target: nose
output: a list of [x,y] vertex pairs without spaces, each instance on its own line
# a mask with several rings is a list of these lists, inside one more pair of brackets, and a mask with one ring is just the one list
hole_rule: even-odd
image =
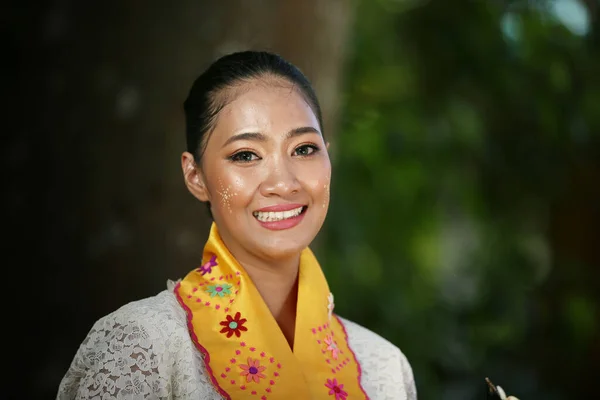
[[300,183],[297,178],[296,172],[291,162],[284,159],[280,159],[278,160],[274,160],[269,167],[268,173],[265,179],[261,185],[261,194],[266,197],[276,196],[285,197],[298,193],[300,189]]

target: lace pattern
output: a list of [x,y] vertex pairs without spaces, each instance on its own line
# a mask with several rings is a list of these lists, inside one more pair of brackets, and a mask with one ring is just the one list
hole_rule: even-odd
[[403,353],[394,345],[373,332],[351,321],[340,318],[346,327],[351,347],[361,366],[362,372],[361,384],[371,400],[417,400],[416,389],[411,367]]
[[[204,367],[200,352],[194,347],[187,328],[185,315],[172,292],[174,285],[170,282],[169,289],[153,297],[130,303],[97,321],[92,328],[78,350],[58,389],[57,400],[113,400],[122,399],[217,400],[222,398],[214,389]],[[346,328],[350,344],[362,368],[362,386],[372,400],[416,400],[416,391],[411,367],[399,349],[381,337],[353,322],[341,319]]]

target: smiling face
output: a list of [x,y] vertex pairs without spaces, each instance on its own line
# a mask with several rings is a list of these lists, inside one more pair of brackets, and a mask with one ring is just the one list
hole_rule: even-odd
[[320,132],[321,128],[314,113],[297,89],[287,82],[256,80],[243,85],[234,99],[219,112],[214,129],[208,140],[199,169],[194,168],[192,154],[184,153],[182,163],[187,186],[196,197],[203,201],[210,201],[212,214],[225,243],[238,260],[248,255],[264,259],[276,259],[296,255],[310,244],[322,226],[328,210],[331,167],[327,147]]

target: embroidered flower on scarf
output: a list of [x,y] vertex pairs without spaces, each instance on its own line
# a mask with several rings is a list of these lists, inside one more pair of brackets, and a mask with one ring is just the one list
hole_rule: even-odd
[[338,358],[339,349],[338,349],[337,345],[334,341],[332,336],[327,335],[324,341],[327,344],[326,351],[331,351],[332,357],[333,359],[337,360]]
[[206,290],[210,295],[211,298],[216,296],[223,297],[226,295],[230,295],[231,293],[230,288],[231,290],[232,285],[230,284],[217,284],[215,285],[209,285],[206,289]]
[[331,396],[331,395],[335,395],[335,400],[346,400],[348,393],[343,390],[343,384],[338,384],[337,380],[335,379],[331,380],[327,378],[327,383],[325,383],[325,386],[330,389],[328,394]]
[[259,384],[259,380],[267,377],[262,373],[266,368],[265,366],[261,366],[259,359],[253,359],[249,357],[248,360],[248,364],[241,364],[238,366],[242,369],[241,376],[246,376],[246,382],[249,383],[253,381]]
[[221,329],[220,333],[226,333],[229,339],[234,333],[238,337],[240,337],[241,331],[245,331],[249,330],[243,325],[247,320],[245,318],[241,318],[240,312],[237,312],[233,318],[229,315],[226,316],[226,320],[220,322],[220,326],[221,325],[225,327]]
[[212,267],[216,266],[218,265],[216,261],[216,255],[213,255],[208,262],[204,263],[201,267],[197,269],[197,271],[204,275],[212,272]]
[[331,319],[335,304],[334,303],[334,297],[332,293],[330,292],[328,296],[328,307],[327,305],[328,311],[328,315],[330,321]]

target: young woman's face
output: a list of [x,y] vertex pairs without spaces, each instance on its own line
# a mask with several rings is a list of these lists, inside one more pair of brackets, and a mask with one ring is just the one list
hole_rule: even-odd
[[291,256],[307,247],[315,237],[322,226],[328,210],[331,166],[326,144],[323,139],[317,118],[308,104],[291,84],[275,84],[260,81],[247,84],[238,96],[221,110],[203,155],[200,178],[205,190],[205,197],[197,196],[202,200],[211,202],[211,211],[223,239],[234,254],[241,251],[263,258],[273,259]]

